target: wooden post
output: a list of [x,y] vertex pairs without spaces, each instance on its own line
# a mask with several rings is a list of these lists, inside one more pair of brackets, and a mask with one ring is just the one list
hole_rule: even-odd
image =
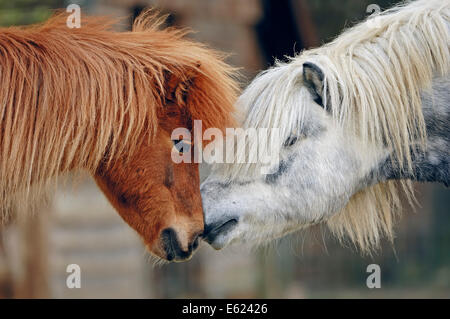
[[15,294],[17,298],[49,298],[48,266],[48,254],[47,250],[48,238],[48,229],[46,221],[46,215],[42,210],[33,214],[19,214],[18,222],[19,236],[21,243],[21,261],[23,269],[23,273],[16,284]]
[[300,0],[296,1],[291,1],[296,19],[299,29],[299,31],[304,42],[305,48],[317,47],[320,43],[317,34],[307,2],[304,0]]
[[3,230],[5,226],[0,225],[0,299],[13,298],[13,283],[11,273],[11,271],[9,267],[9,263],[7,258],[6,251],[4,243]]

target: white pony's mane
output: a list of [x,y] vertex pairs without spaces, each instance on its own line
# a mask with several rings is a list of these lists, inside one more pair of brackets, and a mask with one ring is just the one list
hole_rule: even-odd
[[[327,45],[303,52],[288,63],[280,63],[258,76],[245,91],[238,103],[238,108],[249,107],[242,110],[246,117],[243,127],[279,127],[283,141],[295,131],[301,131],[304,112],[311,99],[302,82],[302,66],[305,61],[312,62],[321,68],[324,74],[324,92],[329,92],[323,102],[338,123],[351,130],[364,141],[381,145],[385,142],[402,169],[411,171],[411,160],[410,147],[414,141],[420,149],[426,146],[426,132],[420,96],[421,91],[431,87],[433,75],[449,73],[450,63],[448,27],[450,23],[450,2],[446,0],[421,0],[393,8],[348,30]],[[397,189],[399,183],[409,199],[414,199],[411,183],[407,181],[394,182],[390,181],[372,186],[354,195],[343,210],[326,221],[331,231],[341,239],[347,237],[365,252],[377,246],[381,237],[386,236],[392,240],[394,217],[401,209]],[[235,164],[225,166],[221,173],[231,179],[252,175],[259,164]]]

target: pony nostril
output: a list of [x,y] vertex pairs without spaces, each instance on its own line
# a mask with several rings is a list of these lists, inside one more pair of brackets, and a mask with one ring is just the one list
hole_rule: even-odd
[[199,242],[198,237],[193,244],[193,250],[197,249]]
[[220,234],[225,234],[232,230],[237,224],[239,219],[233,218],[224,222],[220,222],[207,225],[205,225],[205,231],[202,236],[204,240],[211,244]]
[[175,231],[171,228],[166,228],[168,229],[164,229],[161,233],[161,243],[164,250],[166,254],[166,259],[169,261],[173,260],[175,257],[176,248],[178,247],[178,242],[177,237]]
[[171,253],[167,253],[166,257],[167,261],[172,261],[174,259],[174,255]]
[[199,245],[199,241],[200,235],[196,235],[194,238],[194,239],[191,243],[189,249],[191,250],[189,251],[194,251],[198,246]]
[[[190,257],[193,251],[198,245],[198,235],[195,239],[189,246],[187,251],[183,250],[179,242],[178,237],[175,231],[171,228],[166,228],[161,233],[161,242],[163,249],[166,254],[166,259],[169,261],[174,261],[172,260],[179,261],[184,260]],[[194,243],[197,242],[197,244]]]

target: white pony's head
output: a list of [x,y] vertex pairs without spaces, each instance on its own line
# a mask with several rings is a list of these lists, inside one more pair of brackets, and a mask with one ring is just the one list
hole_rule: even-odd
[[[201,186],[207,239],[214,248],[221,248],[232,241],[261,242],[283,236],[289,232],[327,220],[346,205],[352,196],[367,185],[375,177],[372,173],[379,163],[387,158],[387,153],[383,148],[369,143],[364,143],[338,123],[319,102],[320,97],[316,96],[308,77],[313,81],[319,80],[321,75],[319,67],[309,62],[299,66],[295,61],[291,64],[281,65],[262,74],[245,90],[238,103],[239,107],[249,107],[244,127],[279,127],[282,143],[279,162],[273,170],[274,174],[262,175],[257,164],[217,164],[213,172]],[[376,220],[367,222],[380,222]]]
[[[418,3],[382,15],[377,31],[371,24],[364,23],[348,31],[331,43],[318,49],[307,51],[285,64],[281,63],[259,75],[244,92],[237,103],[245,116],[243,128],[279,128],[282,143],[279,162],[270,175],[262,175],[257,164],[218,164],[201,187],[205,217],[205,239],[217,250],[233,242],[261,243],[282,236],[290,232],[318,223],[324,223],[340,238],[346,236],[364,250],[376,246],[383,235],[392,238],[392,226],[400,205],[397,193],[398,184],[412,197],[410,181],[390,181],[378,169],[387,162],[401,171],[411,171],[411,144],[416,149],[424,148],[426,137],[420,97],[421,91],[431,84],[434,72],[447,73],[449,68],[447,23],[449,10],[438,1],[429,1],[434,4],[426,11],[417,9]],[[428,2],[419,1],[422,6]]]

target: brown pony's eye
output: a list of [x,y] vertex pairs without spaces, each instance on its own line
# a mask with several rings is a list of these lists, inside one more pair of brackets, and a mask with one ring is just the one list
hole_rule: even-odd
[[190,151],[191,143],[190,141],[186,140],[172,140],[173,143],[175,148],[179,153],[183,153],[188,152]]

